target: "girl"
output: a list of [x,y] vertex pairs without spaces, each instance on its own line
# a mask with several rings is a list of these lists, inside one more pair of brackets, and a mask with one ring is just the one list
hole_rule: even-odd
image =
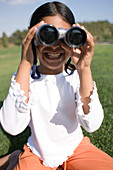
[[[31,129],[32,134],[29,138],[27,143],[24,147],[24,152],[19,157],[19,163],[15,166],[14,170],[45,170],[56,169],[61,165],[64,169],[71,170],[79,169],[80,170],[91,170],[96,169],[109,170],[113,170],[113,162],[112,158],[91,144],[89,138],[84,137],[80,125],[89,132],[93,132],[99,128],[103,120],[103,110],[99,100],[95,83],[93,81],[90,67],[94,51],[94,44],[92,35],[82,26],[75,24],[74,16],[68,7],[59,2],[49,2],[36,9],[32,16],[28,33],[22,43],[22,55],[20,64],[17,72],[12,79],[8,95],[1,110],[1,123],[4,129],[9,133],[13,135],[16,135],[20,133],[29,125]],[[49,47],[39,44],[37,45],[35,37],[38,27],[45,24],[51,24],[57,28],[61,28],[68,29],[72,27],[78,26],[84,29],[87,34],[87,39],[85,44],[80,48],[75,50],[67,45],[59,39],[54,45]],[[65,64],[70,55],[76,70],[70,75],[65,72]],[[36,67],[31,65],[36,64],[36,58],[40,60],[40,65]]]

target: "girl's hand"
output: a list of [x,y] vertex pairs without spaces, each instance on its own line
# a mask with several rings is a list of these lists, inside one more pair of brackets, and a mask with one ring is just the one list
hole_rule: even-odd
[[30,29],[29,30],[25,38],[22,43],[22,51],[21,62],[24,62],[30,64],[30,66],[32,66],[34,61],[34,56],[33,55],[31,42],[34,37],[39,26],[43,25],[44,23],[44,21],[41,21],[41,22],[37,24]]
[[77,70],[81,71],[79,70],[84,70],[86,68],[90,67],[90,66],[94,52],[94,43],[92,35],[82,26],[79,25],[79,24],[75,24],[72,26],[76,26],[80,27],[85,30],[86,34],[87,34],[87,38],[86,42],[83,46],[78,49],[73,49],[72,58],[71,56],[72,61],[77,69]]

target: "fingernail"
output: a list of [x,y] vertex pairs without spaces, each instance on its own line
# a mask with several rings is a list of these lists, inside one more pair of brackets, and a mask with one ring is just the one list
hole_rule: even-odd
[[39,22],[42,24],[44,24],[44,21]]

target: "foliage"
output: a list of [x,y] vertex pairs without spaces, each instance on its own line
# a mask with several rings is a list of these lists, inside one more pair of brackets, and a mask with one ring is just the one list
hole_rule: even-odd
[[91,32],[94,37],[95,42],[96,41],[102,41],[100,42],[105,41],[113,42],[113,24],[112,24],[107,21],[99,21],[97,22],[86,22],[82,23],[89,32]]
[[[83,129],[84,135],[90,137],[92,143],[96,145],[96,146],[104,151],[113,157],[113,135],[112,131],[113,127],[113,65],[112,67],[113,59],[112,55],[113,53],[113,45],[95,45],[95,51],[94,56],[91,67],[94,81],[96,81],[97,86],[100,99],[101,102],[103,107],[105,116],[104,120],[100,129],[93,133],[89,133],[84,130]],[[12,48],[4,48],[0,50],[0,69],[1,67],[0,74],[0,106],[2,106],[3,100],[6,98],[10,84],[10,80],[12,75],[17,69],[18,63],[19,65],[21,50],[20,52],[20,47],[14,47]],[[8,134],[1,128],[0,129],[0,155],[1,157],[17,149],[22,149],[22,148],[25,142],[26,144],[27,139],[30,134],[30,129],[27,127],[24,132],[16,136],[12,136]]]
[[3,47],[7,47],[8,45],[8,39],[6,34],[4,33],[3,32],[2,41],[1,40]]
[[21,45],[23,40],[25,37],[27,33],[27,31],[26,30],[22,31],[18,30],[17,31],[13,33],[9,39],[9,43],[12,43],[16,45]]
[[[113,43],[113,24],[112,24],[107,21],[98,21],[96,22],[86,22],[80,23],[80,24],[85,26],[88,31],[92,33],[93,36],[95,41],[98,42],[108,42]],[[10,37],[7,37],[5,33],[4,33],[3,37],[0,39],[0,47],[2,44],[3,48],[6,44],[9,45],[5,42],[7,41],[10,44],[19,45],[23,42],[22,41],[25,37],[27,33],[27,30],[22,30],[24,31],[17,30],[17,31],[13,33]],[[6,41],[1,41],[2,40],[1,39],[2,39]]]

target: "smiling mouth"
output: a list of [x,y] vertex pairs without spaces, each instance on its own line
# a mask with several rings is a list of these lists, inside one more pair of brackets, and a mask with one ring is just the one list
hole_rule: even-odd
[[45,53],[45,56],[50,59],[58,59],[62,57],[63,53]]

